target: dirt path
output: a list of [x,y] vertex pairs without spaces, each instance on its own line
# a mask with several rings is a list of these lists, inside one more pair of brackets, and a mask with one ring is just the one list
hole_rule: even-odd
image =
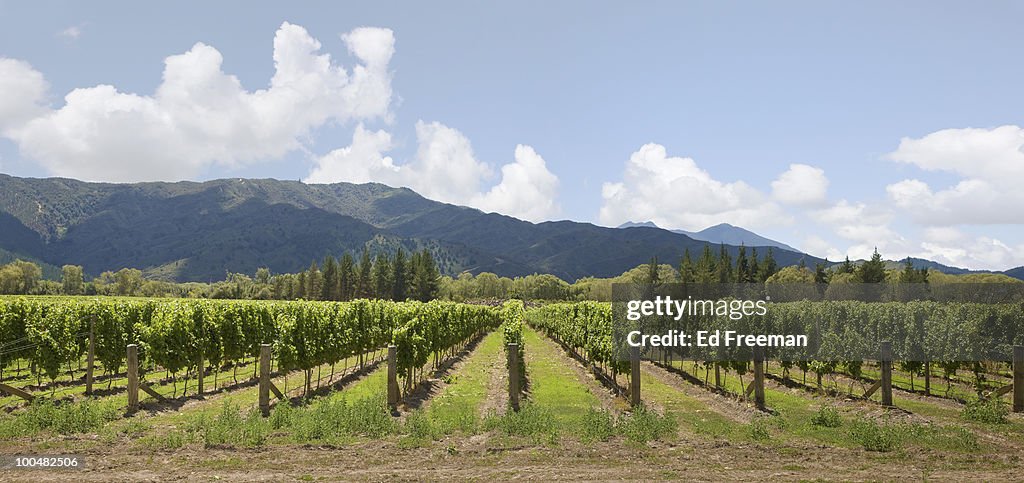
[[73,471],[29,470],[0,472],[0,479],[15,481],[65,481],[72,478],[79,481],[196,481],[200,479],[226,481],[340,480],[403,481],[442,480],[504,480],[519,478],[534,480],[650,480],[683,479],[689,481],[818,480],[865,481],[894,480],[1019,481],[1023,463],[1008,456],[980,463],[972,455],[946,457],[925,453],[894,458],[863,452],[811,447],[798,448],[750,445],[724,445],[700,442],[632,447],[614,443],[547,448],[535,447],[504,449],[490,446],[476,450],[463,449],[462,441],[455,439],[446,444],[408,450],[390,442],[375,442],[329,449],[298,446],[278,447],[262,450],[230,450],[187,448],[168,454],[127,454],[116,450],[86,454],[86,469]]
[[641,366],[642,371],[662,383],[667,385],[689,397],[702,403],[707,409],[718,413],[737,423],[749,423],[758,412],[755,408],[737,401],[733,398],[710,391],[705,388],[697,386],[685,379],[680,374],[672,372],[661,366],[644,360]]

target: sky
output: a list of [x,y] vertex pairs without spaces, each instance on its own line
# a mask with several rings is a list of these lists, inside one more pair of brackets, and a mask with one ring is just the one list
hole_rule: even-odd
[[268,177],[318,183],[372,181],[411,188],[430,198],[537,221],[569,219],[613,227],[627,221],[652,221],[665,228],[698,230],[724,221],[832,260],[867,258],[876,247],[888,260],[914,256],[974,269],[1004,269],[1024,265],[1024,73],[1024,4],[1017,2],[611,2],[305,2],[176,2],[167,5],[132,2],[0,2],[0,172],[17,176],[59,176],[112,182],[202,180],[229,177]]

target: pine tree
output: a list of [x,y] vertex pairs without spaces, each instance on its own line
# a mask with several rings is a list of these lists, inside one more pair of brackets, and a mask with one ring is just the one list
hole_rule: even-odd
[[745,245],[741,243],[740,248],[739,246],[736,262],[735,282],[740,283],[745,283],[749,281],[749,265],[746,254],[746,249]]
[[407,262],[405,254],[400,246],[395,255],[392,265],[392,271],[393,293],[391,297],[393,300],[400,301],[406,300],[408,292]]
[[436,297],[440,275],[432,256],[427,249],[423,249],[423,251],[414,255],[412,262],[413,267],[413,284],[414,298],[424,302],[431,300]]
[[307,274],[304,270],[303,272],[299,272],[298,277],[293,286],[292,295],[292,299],[301,299],[305,297],[306,282]]
[[378,254],[374,262],[373,269],[373,274],[374,296],[380,299],[390,299],[393,295],[393,282],[392,278],[393,274],[391,264],[386,254]]
[[648,265],[647,269],[646,283],[652,285],[658,285],[660,282],[659,269],[657,260],[657,256],[651,258],[651,260]]
[[826,270],[826,265],[828,261],[826,258],[825,263],[817,263],[815,269],[815,284],[827,284],[829,279],[828,274]]
[[319,299],[321,293],[322,277],[317,265],[316,261],[313,261],[307,271],[306,280],[306,285],[304,291],[305,296],[309,300],[315,300]]
[[716,282],[716,261],[709,244],[705,244],[704,248],[696,266],[695,275],[695,281],[700,284],[710,284]]
[[348,301],[353,299],[355,295],[355,291],[356,277],[353,257],[350,252],[345,252],[339,260],[338,277],[338,288],[340,301]]
[[340,300],[338,276],[338,267],[336,259],[331,255],[327,255],[324,261],[323,276],[320,300]]
[[717,270],[717,283],[731,283],[734,279],[732,260],[724,244],[720,244],[719,259],[716,266]]
[[368,250],[364,247],[356,272],[356,298],[370,298],[373,296],[372,273],[372,260]]
[[752,250],[750,266],[749,273],[749,282],[754,283],[762,282],[760,279],[761,269],[758,257],[757,247],[753,247]]
[[886,274],[885,271],[885,264],[882,259],[876,248],[870,260],[862,264],[856,271],[857,278],[860,282],[867,283],[880,283],[885,281]]
[[778,266],[773,254],[773,249],[769,246],[763,264],[761,267],[761,272],[758,281],[763,282],[773,275],[778,271]]
[[686,248],[680,264],[679,272],[680,282],[685,284],[694,283],[694,268],[693,263],[689,249]]
[[855,270],[853,265],[850,260],[848,255],[847,255],[844,262],[840,266],[837,273],[854,273]]

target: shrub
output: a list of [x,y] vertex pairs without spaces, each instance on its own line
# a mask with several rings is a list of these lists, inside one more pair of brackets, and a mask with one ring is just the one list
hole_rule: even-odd
[[842,425],[842,419],[836,407],[831,405],[824,405],[811,417],[811,423],[816,426],[835,428]]
[[1009,410],[1005,404],[998,399],[980,399],[982,400],[969,401],[963,409],[962,416],[966,419],[972,421],[990,424],[1002,424],[1006,423]]
[[867,451],[889,452],[899,448],[902,444],[902,439],[900,435],[899,428],[895,425],[887,423],[881,424],[871,420],[862,418],[852,424],[851,433],[855,440],[864,447]]

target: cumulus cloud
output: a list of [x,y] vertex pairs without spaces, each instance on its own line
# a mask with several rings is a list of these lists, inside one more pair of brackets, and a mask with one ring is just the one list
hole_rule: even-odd
[[416,125],[417,143],[418,147],[414,158],[407,163],[397,164],[385,153],[392,148],[390,135],[384,131],[370,132],[360,125],[356,128],[351,145],[332,151],[316,160],[316,165],[305,181],[311,183],[330,183],[342,181],[355,183],[378,182],[393,186],[408,187],[428,198],[445,202],[471,206],[486,211],[495,211],[531,221],[542,221],[557,215],[560,210],[556,201],[559,183],[557,177],[549,171],[543,158],[530,146],[520,145],[515,148],[514,161],[501,167],[501,180],[485,192],[484,186],[493,173],[490,166],[476,158],[470,142],[462,132],[439,123],[418,121]]
[[984,236],[972,237],[954,228],[933,228],[924,231],[924,240],[920,245],[920,257],[931,259],[947,265],[980,269],[1001,270],[1011,267],[1024,265],[1024,244],[1013,246],[998,239]]
[[897,150],[887,155],[890,160],[914,165],[924,170],[949,172],[960,176],[961,180],[953,186],[937,189],[918,179],[908,179],[887,186],[886,191],[893,202],[922,224],[944,226],[964,224],[1024,224],[1024,193],[1020,189],[1020,182],[1024,177],[1024,128],[1008,125],[990,129],[948,129],[929,134],[919,139],[903,138]]
[[[886,207],[859,202],[853,202],[843,199],[825,208],[809,211],[808,216],[813,220],[823,225],[851,244],[842,256],[848,255],[853,259],[869,258],[876,248],[888,258],[902,258],[913,252],[913,243],[890,227],[895,215]],[[826,250],[830,257],[837,255],[836,250]]]
[[780,175],[776,180],[771,183],[772,189],[772,196],[777,200],[783,203],[797,205],[819,205],[825,202],[829,181],[822,169],[804,164],[791,164],[788,170]]
[[558,178],[548,170],[545,161],[531,146],[517,145],[514,154],[515,162],[504,165],[501,169],[502,175],[501,182],[485,193],[474,198],[470,204],[484,210],[512,214],[520,218],[532,221],[545,220],[560,212],[560,208],[556,201],[559,182]]
[[15,129],[23,127],[26,122],[45,113],[46,93],[49,86],[42,74],[35,70],[26,62],[14,59],[0,58],[0,134],[9,137],[15,134]]
[[[204,168],[214,164],[233,166],[280,157],[303,146],[311,130],[332,121],[388,119],[392,90],[388,63],[394,51],[394,37],[388,29],[359,28],[341,37],[360,64],[350,70],[335,64],[329,54],[321,53],[321,43],[300,26],[283,23],[273,41],[275,72],[268,88],[247,92],[236,77],[222,71],[223,56],[214,48],[199,42],[186,53],[166,58],[162,82],[153,95],[125,93],[110,85],[75,89],[65,96],[63,106],[55,109],[42,104],[46,86],[43,76],[23,62],[0,58],[0,82],[15,89],[0,89],[0,117],[4,136],[14,140],[23,154],[36,160],[52,174],[88,180],[117,181],[174,180],[193,178]],[[13,69],[18,75],[5,75]]]
[[728,183],[714,179],[691,158],[669,157],[664,146],[651,143],[643,146],[630,156],[621,182],[605,182],[602,187],[603,204],[598,215],[602,224],[616,225],[629,221],[652,221],[660,226],[693,230],[724,222],[747,227],[757,227],[790,223],[792,219],[762,193],[742,181]]

